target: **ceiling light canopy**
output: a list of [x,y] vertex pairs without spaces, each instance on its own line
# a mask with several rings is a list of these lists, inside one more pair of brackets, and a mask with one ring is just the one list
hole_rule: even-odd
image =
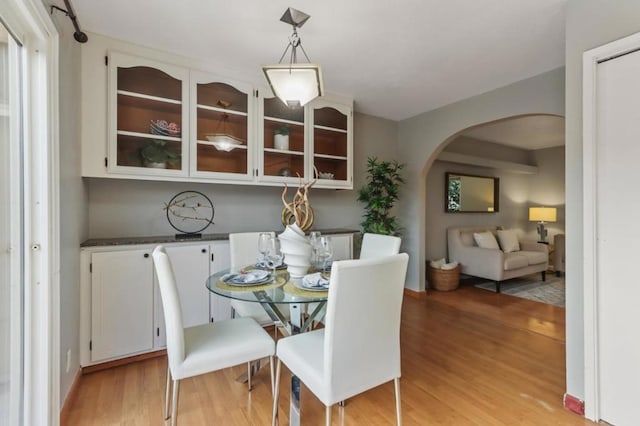
[[[311,63],[301,43],[297,31],[311,16],[292,8],[288,8],[283,15],[280,20],[293,26],[293,32],[278,64],[274,65],[264,65],[262,69],[275,96],[289,107],[300,107],[323,94],[323,86],[321,69],[320,65]],[[297,63],[297,50],[298,46],[303,53],[308,63]],[[281,63],[291,48],[289,63]]]

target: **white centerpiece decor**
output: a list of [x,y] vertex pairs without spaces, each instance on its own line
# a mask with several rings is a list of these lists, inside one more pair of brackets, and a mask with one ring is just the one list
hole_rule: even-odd
[[284,261],[287,265],[287,270],[292,277],[301,277],[308,273],[309,268],[311,265],[311,245],[304,232],[313,225],[314,215],[308,200],[308,192],[317,179],[313,179],[312,181],[306,184],[301,180],[300,185],[290,203],[286,200],[287,187],[286,183],[281,197],[284,205],[282,216],[282,221],[285,226],[285,230],[278,236],[281,243],[281,249],[284,255]]

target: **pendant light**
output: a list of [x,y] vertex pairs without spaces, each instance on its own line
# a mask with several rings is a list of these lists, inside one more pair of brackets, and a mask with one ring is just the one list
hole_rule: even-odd
[[[293,26],[293,32],[278,64],[261,66],[266,78],[275,96],[288,106],[293,108],[300,107],[323,94],[323,86],[321,69],[320,65],[311,63],[303,47],[297,30],[308,20],[310,16],[293,8],[288,8],[279,20]],[[308,63],[297,63],[297,51],[299,47]],[[290,50],[289,63],[281,63],[289,51]]]
[[227,131],[227,124],[229,115],[226,111],[232,104],[229,102],[222,100],[218,100],[217,105],[225,110],[222,114],[221,118],[216,128],[215,133],[205,135],[209,142],[211,142],[218,151],[222,151],[229,152],[244,143],[244,141]]

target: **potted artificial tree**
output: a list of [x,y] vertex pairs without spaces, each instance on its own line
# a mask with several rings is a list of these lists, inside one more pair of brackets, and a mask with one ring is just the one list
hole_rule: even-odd
[[358,197],[358,201],[365,203],[365,210],[364,219],[361,223],[363,233],[371,233],[398,236],[400,233],[400,227],[396,218],[389,213],[393,207],[399,196],[399,187],[404,181],[400,173],[404,166],[396,161],[385,161],[379,160],[375,157],[367,159],[367,183],[359,190]]

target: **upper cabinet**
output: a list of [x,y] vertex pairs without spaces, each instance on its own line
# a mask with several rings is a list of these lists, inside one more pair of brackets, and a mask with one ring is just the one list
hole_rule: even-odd
[[114,173],[178,176],[186,176],[188,169],[188,129],[186,120],[188,108],[188,72],[182,68],[114,52],[110,55],[109,68],[109,124],[108,128],[109,154],[108,171]]
[[353,124],[352,111],[350,107],[333,104],[322,100],[316,100],[310,107],[310,118],[308,122],[312,123],[310,133],[310,141],[312,156],[312,164],[318,172],[319,178],[317,186],[322,187],[345,187],[352,188],[353,182],[352,162],[353,154]]
[[258,173],[259,179],[264,182],[273,182],[295,184],[299,183],[299,177],[310,177],[308,165],[309,161],[307,135],[305,124],[305,108],[292,109],[284,105],[278,98],[260,96],[259,101],[259,115],[261,123],[259,127],[258,138],[260,145],[260,153]]
[[253,161],[255,147],[253,125],[255,119],[254,104],[254,89],[249,85],[230,81],[226,79],[198,72],[191,71],[191,135],[192,133],[190,176],[207,177],[228,180],[250,181],[254,178]]
[[[150,60],[151,53],[139,47],[123,45],[119,42],[97,37],[93,44],[82,47],[82,115],[81,124],[82,146],[82,176],[279,186],[285,184],[298,186],[301,178],[308,182],[314,178],[314,167],[320,174],[315,187],[352,189],[353,135],[352,105],[350,101],[335,103],[325,98],[316,99],[302,108],[290,109],[267,90],[217,75],[195,70],[198,64],[186,59],[174,60],[167,54],[152,55],[162,60]],[[116,51],[111,47],[122,48],[127,53]]]

